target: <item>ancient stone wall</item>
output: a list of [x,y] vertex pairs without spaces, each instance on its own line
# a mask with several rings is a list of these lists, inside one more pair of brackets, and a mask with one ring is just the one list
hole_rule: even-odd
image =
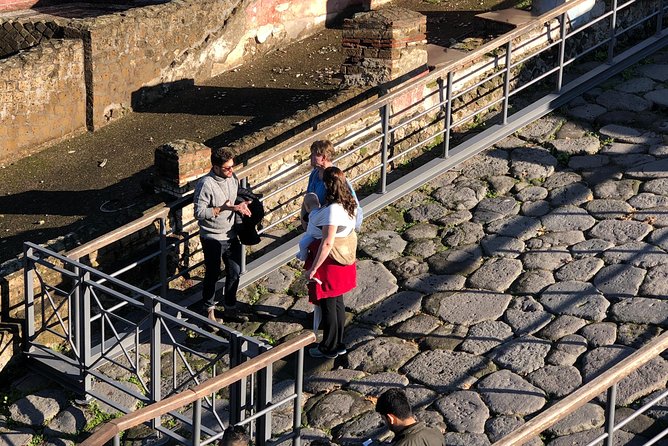
[[39,0],[0,0],[0,12],[5,11],[11,11],[23,9],[28,8],[36,4]]
[[85,128],[85,104],[86,92],[84,82],[84,54],[82,41],[64,40],[62,41],[47,41],[40,45],[8,59],[0,60],[0,160],[27,153],[45,141],[64,137]]

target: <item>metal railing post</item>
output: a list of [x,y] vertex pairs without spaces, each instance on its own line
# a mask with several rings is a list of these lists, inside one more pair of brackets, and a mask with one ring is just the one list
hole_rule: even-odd
[[114,436],[113,441],[113,446],[120,446],[120,434],[118,434]]
[[[229,424],[232,425],[238,424],[242,419],[242,407],[245,403],[245,395],[244,390],[245,378],[230,385],[230,407]],[[241,345],[243,341],[235,334],[232,334],[230,338],[230,370],[242,363]]]
[[166,300],[168,287],[167,280],[167,236],[166,219],[167,218],[163,217],[159,219],[160,225],[160,279],[161,283],[160,292],[160,296]]
[[560,17],[560,37],[561,39],[559,49],[559,69],[557,79],[557,83],[556,90],[561,91],[563,83],[564,65],[565,54],[566,40],[566,35],[567,29],[566,25],[567,17],[565,12]]
[[34,288],[33,284],[34,280],[34,263],[30,258],[33,254],[33,247],[24,246],[24,284],[25,306],[25,315],[26,325],[23,338],[24,346],[24,350],[29,350],[31,344],[35,334],[35,318],[34,295]]
[[444,147],[443,158],[449,158],[450,139],[451,131],[452,109],[453,78],[453,73],[451,70],[447,75],[446,107],[445,126],[444,143]]
[[662,31],[663,27],[664,7],[664,0],[660,0],[659,3],[659,10],[657,16],[656,34],[658,35]]
[[[161,303],[156,299],[146,296],[144,302],[146,309],[150,314],[150,325],[151,329],[150,342],[150,357],[151,361],[150,368],[151,380],[150,397],[152,402],[157,402],[161,400],[161,325],[161,321],[158,314],[161,310]],[[154,429],[161,424],[160,416],[151,422]]]
[[509,96],[510,94],[511,63],[512,59],[512,41],[509,41],[506,45],[505,70],[504,78],[503,97],[503,125],[507,125],[508,121]]
[[201,406],[201,399],[196,399],[193,404],[192,431],[192,446],[200,446],[201,428],[201,417],[202,413]]
[[607,395],[607,401],[605,413],[605,423],[606,427],[605,430],[607,434],[605,446],[613,446],[614,442],[615,411],[616,402],[617,384],[615,384],[608,388]]
[[386,193],[388,166],[388,158],[389,132],[389,105],[385,104],[381,108],[382,141],[381,156],[381,188],[380,193],[382,194]]
[[[86,271],[80,272],[78,278],[80,290],[79,295],[80,301],[79,306],[80,312],[78,321],[80,337],[79,343],[80,353],[81,374],[83,385],[84,397],[87,402],[91,399],[89,395],[92,388],[92,376],[89,372],[89,368],[92,364],[91,325],[91,292],[90,287],[86,282],[90,281],[90,272]],[[104,335],[100,341],[104,346]]]
[[293,438],[293,446],[301,446],[301,414],[302,400],[303,378],[304,348],[300,348],[297,352],[295,371],[296,376],[295,383],[295,391],[296,397],[293,406],[293,432],[295,435]]
[[[269,364],[267,367],[257,372],[257,378],[258,388],[256,409],[260,411],[271,405],[272,395],[272,385],[273,365]],[[269,412],[259,418],[256,429],[256,446],[265,446],[267,441],[271,438],[271,422],[272,416],[271,412]]]
[[618,4],[617,0],[612,0],[612,6],[613,12],[611,16],[611,20],[610,39],[608,46],[608,61],[607,59],[608,64],[612,64],[614,56],[614,47],[616,43],[616,36],[617,16]]

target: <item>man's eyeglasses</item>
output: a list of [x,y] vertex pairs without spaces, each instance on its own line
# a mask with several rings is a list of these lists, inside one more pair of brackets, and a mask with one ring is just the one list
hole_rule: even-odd
[[229,171],[233,170],[235,166],[234,165],[230,166],[221,166],[223,165],[219,166],[221,170]]

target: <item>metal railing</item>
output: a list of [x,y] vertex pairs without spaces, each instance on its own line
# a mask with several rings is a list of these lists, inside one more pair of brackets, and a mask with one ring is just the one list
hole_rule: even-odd
[[159,403],[152,404],[103,425],[80,445],[84,446],[100,446],[113,439],[114,446],[120,444],[120,434],[124,431],[162,416],[188,405],[194,405],[192,424],[192,446],[210,444],[222,435],[212,436],[205,441],[200,442],[198,433],[201,427],[198,423],[201,407],[210,395],[214,395],[221,390],[263,371],[278,361],[295,353],[295,382],[294,391],[282,399],[271,404],[236,425],[245,425],[262,418],[272,411],[292,402],[293,423],[291,431],[275,440],[277,444],[291,439],[294,446],[300,446],[301,412],[304,347],[315,341],[315,335],[311,332],[305,332],[286,343],[276,347],[240,365],[185,391],[167,398]]
[[[493,444],[493,446],[511,446],[524,444],[561,420],[570,415],[585,404],[603,393],[607,392],[605,412],[605,431],[585,446],[594,446],[603,442],[607,446],[613,446],[616,432],[663,399],[668,395],[668,389],[661,392],[620,422],[615,423],[615,414],[617,387],[619,382],[631,375],[643,366],[663,353],[668,347],[668,332],[665,332],[610,368],[605,371],[591,381],[536,416],[514,431]],[[643,444],[649,446],[657,443],[668,434],[667,427]]]

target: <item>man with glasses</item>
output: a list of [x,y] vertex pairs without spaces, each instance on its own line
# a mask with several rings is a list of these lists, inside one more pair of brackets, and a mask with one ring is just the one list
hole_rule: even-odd
[[198,181],[194,194],[194,215],[199,224],[201,244],[204,256],[205,275],[203,283],[202,300],[206,317],[215,322],[219,322],[215,316],[216,301],[215,296],[215,288],[220,274],[221,260],[225,263],[226,277],[224,287],[224,305],[226,309],[236,308],[236,295],[239,283],[242,248],[234,228],[236,211],[245,216],[251,216],[247,200],[235,205],[239,183],[233,173],[234,163],[233,154],[228,148],[216,148],[211,150],[212,170]]

